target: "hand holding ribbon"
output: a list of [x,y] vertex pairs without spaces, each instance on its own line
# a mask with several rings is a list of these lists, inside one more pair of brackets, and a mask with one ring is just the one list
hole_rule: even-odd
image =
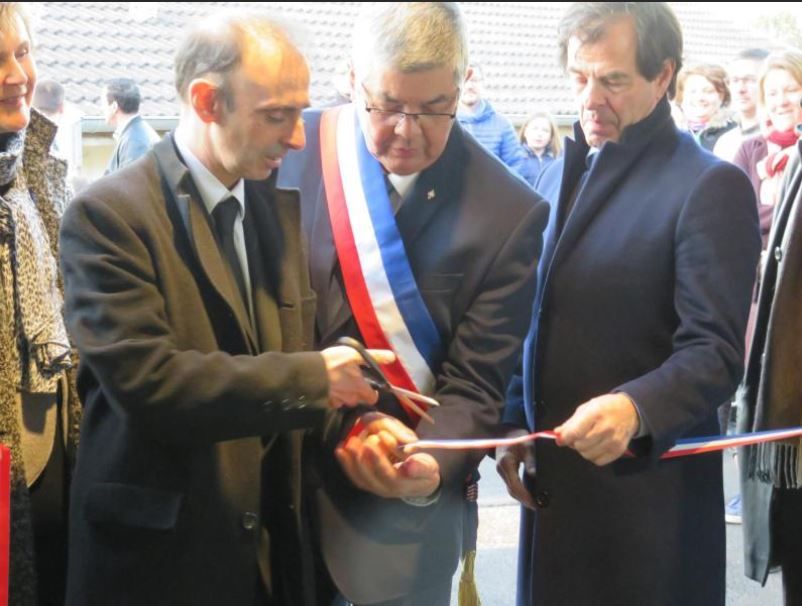
[[523,505],[534,510],[536,507],[533,497],[522,481],[519,471],[519,466],[523,463],[525,473],[531,477],[535,477],[535,458],[534,443],[530,441],[514,442],[516,438],[528,438],[528,431],[521,429],[512,429],[507,434],[507,438],[513,440],[512,443],[497,446],[495,455],[497,472],[505,482],[509,494]]
[[621,393],[613,393],[596,397],[580,405],[569,419],[555,429],[558,445],[575,449],[581,456],[599,466],[607,464],[619,458],[627,451],[629,443],[639,430],[639,416],[634,404],[629,397]]
[[385,498],[404,498],[429,496],[436,491],[440,483],[439,465],[430,454],[421,452],[409,454],[403,452],[403,445],[417,441],[417,435],[399,420],[377,412],[371,412],[362,416],[355,429],[334,452],[346,476],[359,488]]

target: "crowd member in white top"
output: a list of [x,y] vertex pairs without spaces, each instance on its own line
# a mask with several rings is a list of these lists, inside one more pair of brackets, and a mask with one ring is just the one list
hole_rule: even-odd
[[747,138],[759,134],[759,120],[757,108],[758,94],[758,77],[760,68],[763,61],[769,54],[767,50],[759,48],[750,48],[740,52],[727,68],[728,78],[728,85],[732,96],[731,107],[736,112],[735,117],[739,126],[724,133],[716,143],[713,151],[719,158],[732,162],[742,142]]

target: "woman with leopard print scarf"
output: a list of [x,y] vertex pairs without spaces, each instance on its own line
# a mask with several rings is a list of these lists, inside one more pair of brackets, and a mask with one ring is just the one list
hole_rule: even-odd
[[62,604],[66,569],[66,505],[71,446],[77,433],[77,401],[67,371],[71,366],[71,352],[62,317],[61,281],[57,270],[59,220],[69,197],[66,185],[66,162],[51,155],[51,146],[57,127],[30,108],[36,77],[30,31],[21,3],[0,3],[0,441],[11,449],[11,539],[9,603],[17,605]]

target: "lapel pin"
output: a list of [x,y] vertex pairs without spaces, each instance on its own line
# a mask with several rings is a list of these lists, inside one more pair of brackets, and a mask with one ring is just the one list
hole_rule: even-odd
[[432,200],[436,197],[436,193],[434,189],[427,191],[427,200]]

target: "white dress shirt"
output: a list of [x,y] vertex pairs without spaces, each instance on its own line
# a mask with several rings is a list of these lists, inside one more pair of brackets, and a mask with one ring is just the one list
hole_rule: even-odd
[[177,129],[174,136],[178,150],[183,158],[201,197],[205,207],[210,216],[217,205],[232,196],[239,202],[239,211],[234,223],[234,243],[243,273],[243,277],[247,295],[248,310],[251,318],[253,318],[253,309],[251,283],[244,234],[243,222],[245,211],[245,199],[244,180],[240,179],[230,190],[223,185],[202,163],[192,152]]

